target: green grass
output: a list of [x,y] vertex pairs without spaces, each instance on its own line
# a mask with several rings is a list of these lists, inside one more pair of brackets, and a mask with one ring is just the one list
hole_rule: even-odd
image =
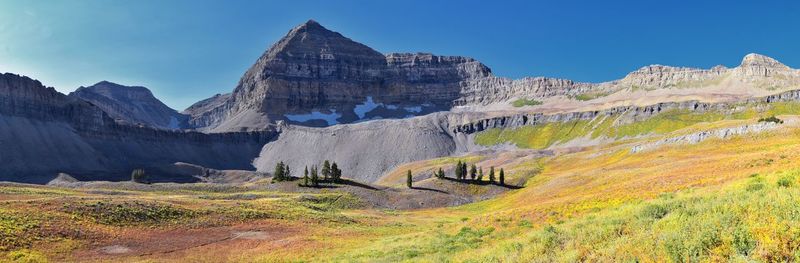
[[175,223],[193,218],[197,216],[197,212],[167,203],[138,201],[125,201],[121,202],[109,201],[92,201],[94,202],[74,203],[70,203],[63,206],[64,211],[80,217],[88,218],[100,224],[116,226],[143,225],[153,225],[171,223]]
[[0,211],[0,251],[26,246],[31,244],[36,239],[34,235],[29,235],[40,227],[40,219],[36,217],[13,212],[4,209]]
[[581,101],[586,101],[591,100],[609,95],[608,93],[600,93],[594,92],[592,93],[585,93],[579,94],[575,96],[575,99]]
[[[503,224],[500,228],[463,226],[456,233],[441,229],[394,239],[386,239],[367,250],[360,250],[354,255],[345,255],[346,260],[381,262],[424,261],[463,261],[466,257],[466,262],[717,262],[795,262],[800,260],[800,190],[795,183],[800,175],[800,169],[791,171],[748,177],[721,189],[702,189],[663,194],[652,200],[632,202],[619,206],[598,210],[579,217],[569,218],[550,224],[536,226],[525,220],[520,220],[515,224]],[[794,182],[787,186],[778,182],[787,180]]]
[[[661,261],[665,259],[674,262],[730,261],[797,261],[800,256],[800,189],[793,186],[763,185],[764,178],[757,177],[746,180],[743,184],[730,187],[719,192],[688,192],[675,195],[665,195],[658,199],[591,214],[583,218],[541,228],[519,240],[507,241],[521,244],[522,248],[515,254],[498,254],[486,256],[483,261],[535,258],[546,261],[613,261],[618,262]],[[800,171],[795,170],[772,175],[765,180],[787,180],[796,181]]]
[[526,99],[517,99],[516,101],[512,102],[512,104],[514,107],[533,106],[537,105],[541,105],[542,103],[541,101]]

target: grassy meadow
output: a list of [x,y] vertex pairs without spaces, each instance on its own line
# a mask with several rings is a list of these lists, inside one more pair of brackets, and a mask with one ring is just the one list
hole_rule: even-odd
[[[710,139],[694,145],[671,145],[631,154],[630,146],[647,139],[636,135],[661,135],[751,123],[763,115],[777,115],[784,120],[800,108],[795,104],[775,104],[766,112],[744,111],[734,116],[672,112],[635,124],[613,125],[613,119],[537,126],[527,131],[486,131],[482,140],[487,143],[513,141],[519,145],[537,148],[585,136],[604,136],[628,139],[555,156],[521,157],[512,153],[441,158],[407,164],[388,174],[382,184],[401,188],[404,170],[426,175],[439,167],[447,168],[460,160],[505,169],[509,180],[526,186],[484,201],[453,207],[406,210],[370,209],[354,196],[333,190],[310,193],[290,193],[249,188],[202,185],[144,189],[114,186],[75,189],[9,184],[0,185],[0,262],[62,262],[67,261],[124,262],[319,262],[688,262],[751,261],[790,262],[800,260],[800,168],[800,128],[788,122],[779,129],[724,139]],[[485,135],[497,132],[507,137]]]

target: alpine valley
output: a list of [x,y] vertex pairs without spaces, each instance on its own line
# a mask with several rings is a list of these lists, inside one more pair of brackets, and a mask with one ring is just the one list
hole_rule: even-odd
[[316,261],[355,262],[587,262],[798,261],[800,252],[800,71],[761,54],[745,54],[737,67],[716,66],[709,69],[652,65],[634,70],[621,79],[596,84],[546,77],[507,78],[495,75],[489,67],[472,58],[421,53],[381,53],[310,20],[292,29],[258,58],[228,93],[218,94],[179,111],[166,106],[145,87],[103,81],[63,94],[30,76],[0,74],[0,181],[0,233],[0,251],[9,261],[42,262],[297,262]]

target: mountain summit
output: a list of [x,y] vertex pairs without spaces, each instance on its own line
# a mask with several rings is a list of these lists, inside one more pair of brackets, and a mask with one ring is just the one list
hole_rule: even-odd
[[113,118],[119,122],[131,124],[139,124],[162,129],[179,129],[182,122],[185,122],[186,116],[179,113],[166,105],[155,97],[149,89],[139,86],[126,86],[107,81],[102,81],[88,87],[80,87],[69,95],[92,103],[100,108],[107,113]]
[[213,108],[206,105],[190,107],[192,116],[190,123],[201,130],[210,131],[227,131],[257,130],[281,120],[310,126],[326,126],[378,118],[399,118],[419,115],[450,108],[457,98],[464,80],[489,75],[489,69],[473,59],[458,57],[444,57],[427,54],[392,54],[385,56],[369,47],[329,30],[312,19],[291,30],[263,54],[250,69],[246,71],[231,95],[224,102],[216,101]]

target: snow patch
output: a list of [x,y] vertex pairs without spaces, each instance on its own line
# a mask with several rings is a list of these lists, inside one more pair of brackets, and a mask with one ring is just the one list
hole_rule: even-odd
[[286,118],[292,121],[299,122],[305,122],[311,120],[322,120],[326,121],[328,125],[333,125],[338,124],[337,119],[343,115],[336,113],[336,109],[331,109],[332,113],[328,114],[323,113],[318,111],[313,111],[308,114],[283,114]]
[[418,113],[422,112],[422,106],[413,106],[409,107],[404,107],[404,108],[407,112],[414,113]]
[[354,107],[354,111],[359,118],[359,119],[363,119],[367,113],[377,108],[378,107],[384,105],[381,103],[376,104],[373,100],[371,96],[367,96],[367,100],[362,104],[359,104]]

